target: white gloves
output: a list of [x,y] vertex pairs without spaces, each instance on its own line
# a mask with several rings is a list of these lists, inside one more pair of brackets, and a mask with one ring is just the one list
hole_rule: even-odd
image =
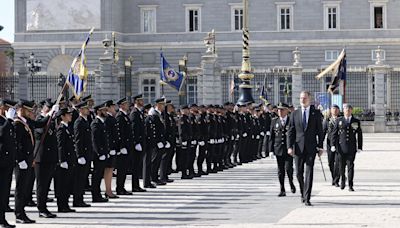
[[83,165],[87,164],[86,163],[86,159],[84,157],[80,157],[79,159],[78,157],[78,164]]
[[236,140],[238,140],[240,137],[238,133],[236,136]]
[[200,141],[199,144],[200,146],[204,146],[205,144],[205,142],[204,141]]
[[331,147],[331,152],[336,152],[336,147],[334,146]]
[[114,150],[112,150],[108,153],[113,156],[116,155],[116,151]]
[[257,134],[256,139],[260,139],[260,136],[258,135]]
[[165,147],[166,149],[167,147],[167,149],[171,147],[170,143],[167,141]]
[[99,158],[99,160],[103,161],[107,158],[106,157],[105,155],[101,155]]
[[273,152],[269,152],[269,156],[272,160],[274,156],[274,153]]
[[185,141],[183,142],[182,143],[183,146],[187,146],[187,141]]
[[223,137],[221,140],[221,143],[224,143],[225,141],[225,139]]
[[5,114],[6,118],[10,119],[14,119],[16,112],[14,108],[9,108],[6,112]]
[[191,141],[192,146],[193,145],[196,145],[198,143],[196,142],[198,141],[195,140]]
[[179,144],[179,139],[176,139],[176,144]]
[[236,138],[233,136],[231,136],[231,140],[234,140]]
[[158,142],[160,143],[157,143],[157,147],[160,149],[164,148],[164,144],[162,142]]
[[22,161],[18,163],[19,167],[19,169],[23,169],[24,170],[28,168],[28,166],[25,160]]
[[265,133],[263,132],[260,133],[261,136],[265,136]]
[[247,137],[247,133],[243,133],[243,137]]
[[64,169],[68,169],[68,163],[66,162],[62,162],[60,165],[60,167]]
[[254,135],[252,135],[251,138],[254,139]]
[[271,135],[270,132],[271,131],[267,131],[266,135],[269,136]]
[[210,139],[210,144],[214,144],[214,142],[215,144],[214,139]]
[[128,154],[128,152],[126,148],[123,148],[120,150],[121,154],[125,154],[124,155]]
[[135,149],[137,151],[142,151],[142,147],[141,144],[136,144]]
[[59,111],[59,105],[53,105],[52,109],[51,109],[47,115],[50,116],[54,115],[52,114]]

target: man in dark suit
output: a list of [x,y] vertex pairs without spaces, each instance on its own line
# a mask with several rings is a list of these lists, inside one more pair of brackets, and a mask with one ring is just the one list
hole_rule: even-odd
[[[300,101],[301,107],[293,112],[290,117],[289,130],[288,129],[287,142],[288,154],[295,157],[296,171],[299,183],[302,201],[307,206],[312,206],[310,201],[313,181],[313,171],[315,158],[317,153],[318,153],[320,157],[323,152],[323,137],[322,120],[320,111],[314,108],[314,106],[310,106],[311,98],[310,92],[306,91],[302,91],[300,94]],[[305,180],[304,177],[304,165],[305,167]]]
[[[357,152],[362,152],[363,142],[363,137],[360,120],[352,116],[352,111],[353,109],[351,105],[345,104],[343,108],[344,116],[337,119],[333,135],[333,145],[331,149],[333,151],[338,151],[340,158],[340,164],[341,186],[342,191],[345,187],[345,181],[346,179],[345,170],[346,165],[348,169],[348,177],[349,191],[354,191],[353,185],[354,173],[354,162]],[[334,148],[336,144],[339,148]]]
[[16,112],[14,108],[13,108],[16,104],[16,102],[10,100],[4,99],[0,99],[0,181],[0,227],[9,228],[15,227],[14,225],[10,225],[7,221],[5,217],[5,213],[8,207],[8,203],[11,185],[13,168],[15,167],[15,158],[17,150],[17,144],[14,124],[13,124]]
[[91,130],[88,118],[90,113],[86,100],[76,105],[79,110],[79,116],[74,124],[74,139],[75,151],[77,158],[77,165],[74,172],[74,198],[73,207],[89,207],[91,206],[83,201],[84,189],[87,181],[89,170],[91,165],[92,157],[92,147]]
[[[36,185],[37,207],[40,213],[40,217],[52,218],[56,216],[49,212],[46,204],[48,196],[48,193],[50,186],[55,170],[56,164],[58,160],[57,153],[57,148],[56,125],[54,117],[50,122],[47,133],[44,138],[43,142],[41,142],[43,135],[45,132],[45,126],[41,128],[35,128],[34,132],[35,140],[35,152],[34,156],[35,166]],[[45,119],[49,119],[47,117],[49,112],[54,104],[52,103],[51,99],[47,99],[41,102],[42,108],[41,114],[35,119],[39,122],[41,122]]]
[[288,105],[281,102],[278,106],[278,117],[273,119],[271,122],[271,126],[268,131],[271,133],[269,138],[270,142],[268,143],[269,147],[269,152],[274,154],[276,157],[278,168],[278,176],[280,184],[280,192],[278,196],[281,197],[286,196],[286,193],[284,185],[285,171],[286,171],[289,181],[291,188],[292,193],[295,193],[296,189],[293,183],[293,157],[289,156],[287,152],[287,137],[286,137],[289,126],[290,119],[288,115]]
[[92,177],[92,203],[101,202],[108,202],[108,199],[102,197],[101,192],[100,185],[102,180],[109,156],[109,150],[110,152],[107,130],[106,131],[105,119],[107,115],[107,107],[105,102],[94,107],[96,115],[95,119],[91,122],[91,130],[92,146],[94,154],[94,171]]
[[339,187],[340,171],[340,165],[339,156],[337,152],[331,150],[332,146],[335,146],[337,149],[337,145],[333,145],[334,128],[336,123],[336,121],[339,117],[339,113],[340,111],[338,106],[337,105],[333,105],[330,110],[330,116],[324,119],[323,123],[323,127],[324,135],[326,135],[327,141],[327,148],[328,162],[332,178],[332,185]]
[[74,151],[74,138],[73,133],[70,129],[69,124],[71,123],[73,111],[67,108],[63,108],[57,112],[56,117],[61,122],[56,132],[57,139],[58,157],[58,164],[56,168],[55,183],[55,189],[57,200],[58,212],[63,213],[75,212],[75,210],[71,209],[68,203],[70,194],[72,190],[73,182],[73,170],[76,165],[76,155]]

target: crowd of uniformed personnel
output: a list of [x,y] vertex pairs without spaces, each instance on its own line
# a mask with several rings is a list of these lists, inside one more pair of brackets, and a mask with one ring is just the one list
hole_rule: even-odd
[[[106,202],[121,195],[130,195],[173,182],[168,176],[172,173],[181,173],[181,179],[192,179],[218,172],[274,154],[277,158],[279,180],[281,187],[279,196],[285,196],[284,179],[286,170],[292,193],[297,192],[293,180],[293,157],[288,154],[287,135],[289,123],[289,113],[294,111],[294,107],[283,104],[277,106],[249,103],[239,105],[227,102],[223,105],[183,105],[177,109],[171,101],[164,98],[156,99],[153,105],[144,103],[143,96],[139,94],[131,98],[125,97],[115,102],[111,100],[94,105],[92,97],[88,96],[78,100],[73,97],[68,100],[64,99],[56,105],[49,98],[36,105],[33,101],[21,100],[17,102],[0,98],[0,227],[16,227],[6,221],[5,212],[15,212],[17,223],[35,223],[25,213],[24,206],[37,206],[41,218],[53,218],[57,216],[47,209],[46,203],[53,200],[47,196],[54,178],[54,189],[59,213],[75,212],[75,208],[91,206],[84,199],[85,191],[91,190],[92,203]],[[348,126],[352,126],[358,121],[353,117],[351,125],[340,121],[333,127],[327,127],[329,151],[342,150],[343,140],[341,136]],[[342,186],[345,178],[343,164],[349,166],[349,184],[352,189],[353,166],[354,156],[341,156]],[[9,205],[10,192],[13,170],[15,174],[15,209],[11,209]],[[132,175],[130,192],[125,188],[128,175]],[[333,183],[338,183],[338,173],[332,170]],[[32,198],[32,192],[36,180],[36,204]],[[115,193],[113,193],[112,177],[116,177]],[[105,192],[101,193],[101,183],[104,178]],[[339,164],[338,156],[332,164]],[[143,179],[143,189],[138,182]]]

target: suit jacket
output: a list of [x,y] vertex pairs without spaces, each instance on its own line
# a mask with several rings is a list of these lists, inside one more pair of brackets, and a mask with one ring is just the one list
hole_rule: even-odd
[[161,115],[161,114],[157,112],[159,111],[153,110],[147,118],[146,117],[145,124],[147,141],[147,145],[151,148],[155,148],[157,147],[157,143],[161,142],[165,145],[165,128]]
[[107,132],[105,123],[104,123],[97,117],[92,121],[91,126],[92,145],[94,154],[98,157],[102,156],[103,155],[108,155],[110,150],[109,145],[109,140]]
[[74,149],[74,136],[72,131],[71,133],[71,128],[66,126],[62,123],[58,128],[56,134],[57,139],[58,157],[59,163],[66,162],[67,162],[69,166],[70,166],[76,163],[77,158]]
[[136,108],[134,108],[130,114],[130,119],[132,123],[131,128],[132,133],[133,131],[133,143],[134,145],[139,144],[143,145],[145,137],[145,119],[144,115],[142,111]]
[[86,120],[82,117],[80,115],[76,121],[75,120],[74,127],[74,133],[75,151],[77,158],[84,157],[86,161],[91,161],[92,157],[93,157],[92,152],[92,145],[91,128],[88,120]]
[[33,127],[30,123],[30,121],[24,122],[21,118],[17,117],[14,122],[15,122],[15,127],[17,146],[17,151],[16,156],[17,162],[20,162],[25,160],[28,165],[28,167],[32,165],[33,163],[33,156],[34,142],[35,144],[33,133]]
[[287,138],[287,148],[294,148],[295,154],[299,155],[307,153],[310,154],[317,153],[317,148],[322,148],[324,139],[323,131],[322,126],[322,116],[319,110],[315,110],[314,106],[310,106],[309,116],[306,128],[303,128],[302,109],[300,108],[296,110],[291,114],[289,128]]
[[352,117],[350,123],[347,123],[345,117],[341,117],[336,120],[336,123],[333,132],[333,139],[334,145],[338,145],[337,151],[342,154],[355,154],[358,149],[362,150],[363,142],[363,136],[360,121],[356,118]]
[[107,116],[105,119],[105,125],[108,137],[109,145],[109,149],[112,150],[119,151],[119,142],[118,138],[119,138],[117,127],[117,121],[115,117],[107,114]]
[[128,116],[124,113],[121,111],[119,111],[116,116],[116,123],[118,135],[118,151],[123,148],[126,148],[129,152],[130,150],[131,152],[134,147],[134,142],[133,144],[134,137],[132,131],[132,123]]
[[35,144],[35,148],[34,150],[36,154],[34,156],[36,162],[45,163],[57,163],[58,159],[57,146],[56,126],[54,118],[51,120],[49,126],[47,133],[44,139],[42,144],[40,144],[41,139],[44,133],[46,125],[48,121],[49,117],[45,117],[41,115],[36,118],[36,124],[42,126],[34,129]]
[[7,167],[14,166],[15,164],[15,158],[17,151],[18,147],[17,145],[15,127],[13,123],[13,120],[7,118],[3,116],[0,116],[0,167]]
[[287,156],[287,133],[289,129],[290,118],[288,115],[284,126],[279,118],[275,118],[271,121],[271,125],[269,130],[271,134],[269,138],[269,144],[268,142],[269,148],[269,152],[273,152],[277,156]]

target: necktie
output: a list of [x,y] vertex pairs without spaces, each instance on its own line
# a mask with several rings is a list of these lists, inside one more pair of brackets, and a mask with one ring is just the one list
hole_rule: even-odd
[[303,116],[303,129],[305,130],[307,126],[307,120],[306,113],[307,115],[306,110],[307,109],[304,109]]

